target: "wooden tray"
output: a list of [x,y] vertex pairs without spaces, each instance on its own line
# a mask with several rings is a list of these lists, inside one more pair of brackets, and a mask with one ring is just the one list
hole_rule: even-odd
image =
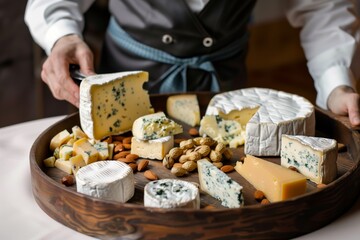
[[[223,208],[218,201],[205,194],[201,195],[201,210],[144,208],[143,203],[143,187],[148,182],[141,173],[135,174],[136,182],[135,196],[127,203],[121,204],[111,201],[102,200],[78,193],[75,187],[66,187],[60,183],[60,179],[66,174],[55,168],[45,168],[41,161],[52,154],[49,150],[50,139],[57,133],[64,129],[70,130],[75,125],[79,125],[79,117],[77,113],[69,116],[51,126],[42,133],[33,144],[30,155],[30,161],[33,193],[38,204],[50,217],[71,228],[84,234],[101,238],[154,239],[237,239],[245,238],[260,239],[287,239],[299,236],[323,227],[338,217],[352,205],[358,196],[360,185],[360,170],[359,165],[360,137],[358,132],[351,129],[345,120],[316,108],[316,124],[317,136],[331,137],[346,145],[346,150],[339,153],[338,162],[338,179],[323,188],[317,188],[314,183],[308,182],[307,193],[299,197],[289,200],[265,205],[261,205],[254,200],[252,195],[255,189],[234,171],[228,175],[244,186],[245,206],[237,209],[231,209]],[[161,161],[151,161],[150,168],[162,178],[175,178],[168,169],[163,167]],[[155,95],[150,98],[156,111],[166,111],[166,100],[169,95]],[[199,104],[203,115],[209,101],[213,95],[209,93],[198,93]],[[233,149],[234,156],[230,163],[234,164],[243,154],[243,148]],[[198,182],[198,175],[194,173],[181,179]],[[187,133],[188,126],[184,125],[184,134],[178,138],[188,137]],[[280,158],[266,158],[279,164]],[[203,208],[211,204],[214,208]]]

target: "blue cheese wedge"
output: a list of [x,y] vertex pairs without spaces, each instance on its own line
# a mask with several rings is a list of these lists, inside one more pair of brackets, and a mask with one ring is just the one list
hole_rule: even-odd
[[91,196],[102,199],[115,201],[119,202],[124,203],[131,199],[134,195],[135,187],[134,177],[132,169],[126,164],[119,161],[110,161],[99,161],[85,166],[79,169],[76,174],[76,180],[77,192],[79,192]]
[[213,197],[221,201],[222,205],[229,208],[238,208],[244,205],[244,200],[242,191],[243,187],[233,180],[230,177],[220,170],[206,159],[198,160],[197,164],[199,180],[201,190],[207,193]]
[[196,126],[200,124],[200,109],[196,94],[182,94],[180,95],[173,95],[168,97],[167,100],[167,112],[168,116],[172,118],[183,122],[191,126]]
[[168,152],[174,147],[174,137],[172,136],[169,136],[165,137],[153,140],[140,140],[134,137],[132,138],[131,149],[131,153],[134,154],[138,155],[139,157],[157,160],[163,160],[163,159]]
[[[245,130],[243,134],[245,137],[244,153],[257,156],[279,156],[281,147],[281,134],[296,135],[304,135],[313,136],[315,133],[315,115],[314,106],[306,99],[297,95],[265,88],[246,88],[222,93],[215,95],[209,103],[205,115],[214,115],[221,119],[237,121]],[[200,134],[210,135],[210,129],[203,127],[202,122],[200,125]]]
[[281,156],[281,165],[285,167],[295,167],[298,171],[304,175],[310,180],[318,184],[322,183],[327,184],[336,179],[337,175],[337,157],[338,153],[337,146],[337,141],[333,139],[318,137],[314,137],[295,135],[297,136],[286,135],[282,135]]
[[218,115],[207,115],[202,118],[201,123],[200,135],[206,135],[219,142],[229,145],[230,148],[235,148],[239,146],[244,144],[245,140],[245,132],[241,125],[238,121],[234,120],[227,120],[222,118]]
[[183,132],[183,127],[172,120],[166,117],[166,115],[162,112],[158,112],[156,113],[147,115],[140,117],[134,121],[132,128],[132,132],[133,136],[140,140],[152,140],[175,135]]
[[189,182],[184,181],[175,179],[162,179],[160,180],[152,181],[146,184],[144,190],[144,207],[170,208],[183,208],[200,209],[200,196],[198,188],[193,184]]
[[124,72],[109,74],[103,74],[86,77],[81,83],[80,88],[80,101],[79,110],[81,127],[87,136],[94,139],[102,139],[107,136],[119,134],[131,131],[133,123],[136,119],[144,115],[154,112],[150,102],[150,98],[147,91],[143,89],[143,85],[148,79],[148,73],[139,71],[132,72]]

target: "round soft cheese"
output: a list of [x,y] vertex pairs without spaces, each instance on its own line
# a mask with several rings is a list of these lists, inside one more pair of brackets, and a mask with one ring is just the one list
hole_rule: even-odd
[[127,164],[117,161],[107,160],[109,161],[100,161],[92,163],[83,167],[79,169],[76,175],[76,179],[77,191],[84,194],[103,199],[117,201],[122,203],[126,202],[133,197],[135,189],[135,185],[133,171]]
[[199,191],[197,187],[192,183],[181,180],[173,179],[162,179],[160,180],[152,181],[146,184],[144,190],[144,206],[147,207],[170,208],[187,208],[200,209],[200,202]]
[[244,150],[245,154],[261,156],[279,156],[281,145],[281,134],[296,135],[302,135],[313,136],[315,133],[315,117],[314,106],[306,99],[297,95],[265,88],[246,88],[222,93],[215,95],[209,103],[205,115],[216,115],[222,118],[235,120],[246,126],[245,129],[245,143]]

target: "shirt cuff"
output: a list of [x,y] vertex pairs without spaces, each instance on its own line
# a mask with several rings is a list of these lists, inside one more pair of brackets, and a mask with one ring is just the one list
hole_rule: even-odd
[[315,86],[317,93],[316,104],[320,107],[327,110],[328,109],[327,105],[327,101],[330,94],[336,87],[343,86],[348,86],[356,90],[355,81],[354,75],[350,69],[345,66],[340,65],[336,65],[331,67],[325,71],[319,79],[315,82]]
[[77,35],[82,38],[81,26],[75,21],[67,19],[63,19],[54,23],[48,30],[45,36],[45,40],[46,44],[45,49],[44,49],[47,55],[49,55],[53,47],[57,40],[64,36],[68,35],[73,34]]

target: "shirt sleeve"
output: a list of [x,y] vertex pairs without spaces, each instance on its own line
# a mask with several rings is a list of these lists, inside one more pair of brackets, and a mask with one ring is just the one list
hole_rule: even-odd
[[307,59],[308,68],[311,75],[314,80],[314,84],[317,92],[316,104],[323,109],[327,109],[327,100],[331,92],[337,87],[342,85],[349,86],[356,90],[355,81],[359,75],[359,67],[354,66],[359,63],[359,54],[355,54],[358,50],[359,36],[359,24],[356,9],[356,5],[354,1],[346,0],[288,0],[287,3],[286,15],[291,25],[295,27],[301,27],[300,39]]
[[73,34],[79,35],[81,38],[84,25],[83,13],[90,7],[94,0],[29,0],[26,7],[25,14],[25,21],[35,42],[44,49],[47,54],[50,53],[53,46],[58,39],[66,35]]

